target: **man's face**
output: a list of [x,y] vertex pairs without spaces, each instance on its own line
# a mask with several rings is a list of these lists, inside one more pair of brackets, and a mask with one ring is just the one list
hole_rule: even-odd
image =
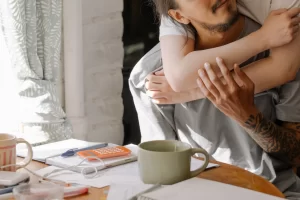
[[195,27],[200,25],[201,26],[212,31],[220,32],[224,32],[228,30],[232,24],[233,24],[237,21],[238,17],[237,5],[236,0],[177,0],[178,6],[179,4],[179,9],[184,17],[188,19]]

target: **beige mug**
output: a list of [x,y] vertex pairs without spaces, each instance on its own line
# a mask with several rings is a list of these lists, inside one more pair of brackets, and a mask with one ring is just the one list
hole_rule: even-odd
[[[0,133],[0,171],[15,171],[20,168],[22,168],[26,166],[31,162],[33,154],[31,145],[26,141],[25,140],[20,138],[16,138],[16,136],[8,134],[2,133]],[[25,143],[28,149],[28,154],[25,159],[18,163],[16,163],[16,145],[20,143]]]
[[[206,169],[209,162],[209,157],[208,153],[204,150],[199,148],[192,148],[189,144],[178,141],[172,141],[163,140],[159,141],[151,141],[139,144],[138,158],[138,162],[140,174],[142,181],[146,184],[157,184],[168,185],[177,183],[196,176]],[[205,157],[205,161],[203,165],[194,171],[190,171],[191,157],[197,153],[203,154]]]

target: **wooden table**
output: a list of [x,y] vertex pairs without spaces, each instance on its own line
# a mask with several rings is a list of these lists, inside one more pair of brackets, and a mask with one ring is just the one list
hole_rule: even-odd
[[[261,177],[242,169],[234,166],[222,163],[216,162],[212,162],[219,164],[220,167],[207,170],[199,175],[200,178],[216,181],[233,185],[264,193],[284,198],[284,195],[271,183]],[[76,197],[71,198],[77,200],[106,200],[107,195],[110,187],[106,187],[101,189],[95,188],[90,188],[89,194]],[[30,169],[35,171],[43,168],[48,166],[45,164],[33,161],[28,167]],[[31,176],[31,182],[37,181],[37,177]]]

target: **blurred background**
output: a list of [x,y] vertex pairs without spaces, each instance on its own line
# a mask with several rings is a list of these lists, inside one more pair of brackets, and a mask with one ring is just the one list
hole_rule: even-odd
[[123,73],[124,83],[122,95],[123,99],[124,107],[124,114],[123,118],[124,132],[125,136],[124,141],[126,143],[139,143],[140,139],[140,134],[138,121],[137,116],[132,99],[129,89],[128,84],[128,79],[131,71],[134,66],[139,60],[142,56],[158,43],[159,30],[158,29],[158,21],[148,0],[124,0],[124,9],[123,13],[124,27],[123,44],[124,42],[124,63],[122,73]]

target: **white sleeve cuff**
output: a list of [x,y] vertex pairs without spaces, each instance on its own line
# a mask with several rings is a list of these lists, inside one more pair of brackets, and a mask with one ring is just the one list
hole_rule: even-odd
[[160,30],[160,37],[170,35],[187,36],[192,39],[195,40],[195,36],[194,35],[191,31],[187,30],[187,31],[178,23],[171,20],[165,17],[162,17],[161,21]]

